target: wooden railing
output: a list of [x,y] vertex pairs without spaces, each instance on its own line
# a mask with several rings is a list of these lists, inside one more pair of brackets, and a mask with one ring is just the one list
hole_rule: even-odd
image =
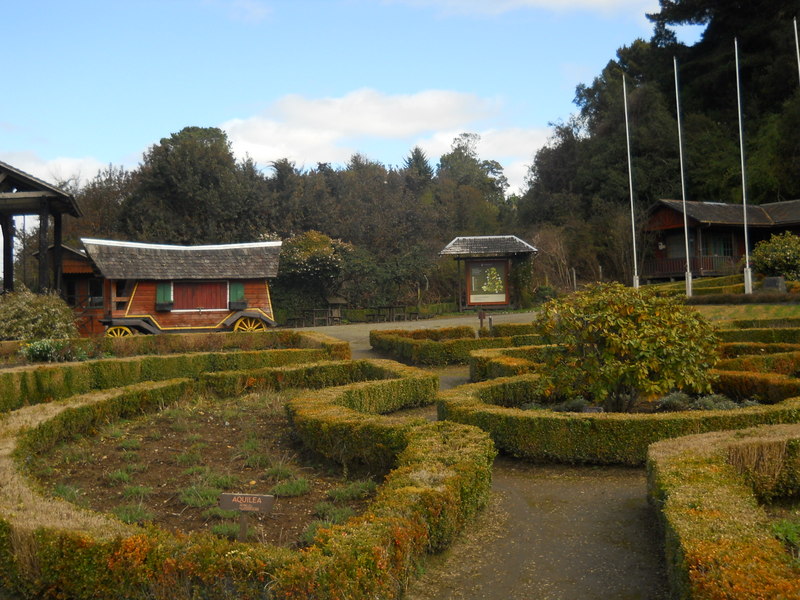
[[[707,276],[726,275],[734,272],[738,258],[726,256],[703,256],[690,258],[690,267],[694,276]],[[644,262],[642,268],[642,276],[652,278],[675,277],[683,276],[686,270],[686,258],[675,258],[673,259],[653,259]]]

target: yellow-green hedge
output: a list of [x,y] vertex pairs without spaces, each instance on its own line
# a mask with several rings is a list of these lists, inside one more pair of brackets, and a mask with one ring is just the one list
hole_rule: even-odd
[[718,371],[721,382],[718,389],[724,393],[744,388],[748,383],[763,400],[777,403],[724,411],[694,411],[651,414],[631,413],[569,413],[544,410],[523,410],[515,407],[537,400],[535,373],[462,386],[439,394],[439,418],[476,426],[489,433],[499,450],[513,456],[532,460],[573,463],[639,465],[644,463],[648,446],[659,440],[702,432],[745,428],[760,424],[793,423],[800,422],[800,398],[787,396],[800,396],[800,381],[781,376]]
[[721,329],[717,332],[718,336],[722,342],[750,342],[775,343],[800,343],[800,328],[775,328],[765,327],[763,328],[737,329]]
[[444,330],[374,330],[370,332],[370,344],[375,350],[389,355],[398,360],[421,365],[467,364],[471,351],[487,348],[501,348],[532,344],[540,338],[534,335],[523,335],[508,337],[475,337],[475,330],[469,327],[461,327]]
[[[237,350],[254,350],[300,348],[321,348],[333,359],[346,359],[350,357],[348,344],[320,333],[289,330],[270,330],[263,332],[244,333],[240,332],[180,333],[173,334],[141,335],[122,337],[102,337],[76,338],[68,340],[71,346],[84,352],[89,358],[112,357],[124,357],[154,354],[158,355],[193,352],[217,352]],[[8,360],[14,356],[22,360],[18,353],[23,342],[0,342],[0,356]]]
[[104,359],[74,363],[68,363],[19,368],[0,371],[0,414],[10,411],[25,405],[51,401],[94,390],[108,389],[148,380],[162,380],[177,377],[197,377],[200,373],[236,369],[254,368],[302,363],[323,360],[330,356],[325,348],[312,349],[299,349],[179,354],[160,356],[142,356],[124,359]]
[[665,535],[667,568],[672,597],[699,600],[736,600],[787,599],[800,597],[800,570],[781,543],[770,533],[765,512],[756,498],[763,490],[759,482],[774,482],[778,472],[784,480],[793,479],[793,485],[783,490],[792,495],[798,494],[798,447],[800,443],[800,426],[790,425],[758,428],[693,436],[660,442],[652,446],[648,454],[648,496],[659,512]]

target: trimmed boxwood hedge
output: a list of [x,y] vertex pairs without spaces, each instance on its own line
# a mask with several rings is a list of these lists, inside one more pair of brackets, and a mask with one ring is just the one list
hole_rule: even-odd
[[539,338],[534,335],[520,335],[509,337],[475,337],[476,333],[472,327],[459,327],[427,330],[374,330],[370,332],[370,343],[373,349],[386,354],[398,360],[420,365],[434,365],[467,364],[471,351],[487,348],[503,348],[535,343]]
[[545,410],[523,410],[516,407],[536,400],[535,385],[537,375],[529,374],[462,386],[439,394],[439,418],[477,426],[489,433],[499,450],[513,456],[532,460],[574,463],[640,465],[644,463],[648,446],[658,440],[708,431],[738,429],[761,424],[793,423],[800,422],[800,398],[791,396],[800,396],[800,381],[779,375],[716,371],[719,378],[714,390],[734,396],[740,392],[760,395],[762,400],[776,403],[726,411],[694,411],[651,414],[631,413],[568,413]]
[[717,332],[719,337],[722,342],[750,342],[773,343],[800,343],[800,328],[775,328],[765,327],[763,328],[737,329],[722,329]]
[[792,497],[800,493],[799,472],[800,427],[783,425],[701,435],[659,442],[649,449],[647,463],[649,500],[658,510],[664,531],[667,572],[673,598],[746,600],[769,598],[800,598],[800,570],[781,543],[769,532],[767,516],[756,497],[773,496],[778,492]]
[[[399,597],[421,554],[442,549],[489,499],[494,446],[486,434],[477,429],[454,423],[426,423],[407,418],[377,416],[382,412],[429,402],[435,397],[438,380],[432,375],[389,361],[359,361],[352,366],[320,364],[316,367],[325,373],[310,378],[335,383],[374,375],[378,381],[355,383],[304,395],[293,400],[289,410],[302,438],[314,441],[315,449],[342,461],[357,459],[377,468],[395,465],[364,514],[338,526],[320,530],[314,545],[300,552],[265,546],[233,543],[206,535],[174,535],[160,530],[130,527],[130,535],[108,539],[65,528],[20,529],[11,514],[0,515],[0,584],[26,597],[119,598],[312,598],[317,599],[366,598],[387,599]],[[115,394],[106,394],[94,404],[68,410],[25,434],[17,452],[45,451],[51,444],[100,422],[170,403],[165,392],[144,394],[145,383]],[[288,384],[307,367],[290,366],[254,371],[252,377]],[[159,384],[158,390],[173,389],[177,395],[191,392],[196,383],[184,380]]]
[[[226,332],[137,335],[125,337],[88,337],[66,340],[76,351],[80,351],[90,358],[115,357],[125,357],[145,355],[159,355],[194,352],[217,352],[237,350],[255,350],[301,348],[322,348],[330,358],[345,359],[350,357],[349,344],[317,332],[300,332],[292,330],[269,330],[264,332]],[[0,342],[0,357],[7,362],[13,357],[20,361],[19,350],[25,342],[13,341]]]

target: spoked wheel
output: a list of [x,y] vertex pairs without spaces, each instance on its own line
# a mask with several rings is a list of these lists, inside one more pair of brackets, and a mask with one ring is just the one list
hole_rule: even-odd
[[111,326],[106,330],[105,335],[108,337],[127,337],[133,335],[133,331],[129,327],[123,326]]
[[253,317],[241,317],[234,323],[234,331],[239,332],[253,333],[256,332],[263,332],[267,330],[266,324],[260,319]]

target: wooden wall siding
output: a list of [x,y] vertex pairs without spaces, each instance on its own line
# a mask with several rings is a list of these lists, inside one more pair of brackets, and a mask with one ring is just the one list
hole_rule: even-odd
[[93,269],[90,263],[84,259],[83,260],[76,257],[65,254],[62,260],[62,273],[67,274],[89,274],[93,273]]
[[[233,311],[213,312],[209,311],[173,312],[155,310],[157,281],[138,281],[132,295],[127,310],[115,311],[111,314],[115,317],[129,317],[134,318],[151,317],[163,330],[199,328],[218,328]],[[270,319],[274,319],[267,282],[263,280],[244,280],[244,286],[248,309],[257,309]]]
[[173,287],[173,310],[212,309],[228,309],[228,299],[227,282],[222,282],[174,282]]
[[[649,218],[645,226],[645,230],[650,231],[654,231],[679,228],[683,228],[684,225],[682,213],[663,207],[656,210]],[[690,218],[689,222],[690,227],[694,225],[694,220]]]

